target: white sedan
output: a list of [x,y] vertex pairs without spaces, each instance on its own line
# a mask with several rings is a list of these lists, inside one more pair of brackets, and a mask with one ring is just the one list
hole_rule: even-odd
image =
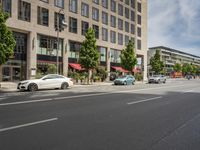
[[54,74],[51,74],[47,75],[39,79],[28,80],[22,81],[18,83],[17,89],[22,90],[37,91],[35,90],[42,89],[54,89],[58,88],[62,89],[66,89],[71,86],[73,85],[72,79],[61,75]]

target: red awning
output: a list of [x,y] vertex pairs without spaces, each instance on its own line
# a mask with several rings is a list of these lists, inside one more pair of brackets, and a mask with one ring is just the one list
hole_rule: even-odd
[[141,72],[142,71],[138,68],[134,68],[132,71],[132,72],[137,73]]
[[121,67],[111,66],[111,67],[117,71],[123,72],[126,73],[129,71],[127,70],[126,70]]
[[79,70],[84,70],[81,66],[80,64],[74,63],[69,63],[70,66],[75,69],[81,71]]

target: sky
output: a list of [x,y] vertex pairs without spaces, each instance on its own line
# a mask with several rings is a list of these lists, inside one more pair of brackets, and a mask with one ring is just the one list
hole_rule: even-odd
[[200,56],[200,0],[148,0],[148,47],[160,46],[164,46],[168,47],[189,53],[199,56]]

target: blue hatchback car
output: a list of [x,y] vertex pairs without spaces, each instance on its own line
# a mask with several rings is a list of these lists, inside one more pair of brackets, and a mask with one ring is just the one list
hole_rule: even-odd
[[120,77],[114,80],[114,85],[134,85],[135,81],[135,80],[134,76],[130,75],[126,75],[121,77]]

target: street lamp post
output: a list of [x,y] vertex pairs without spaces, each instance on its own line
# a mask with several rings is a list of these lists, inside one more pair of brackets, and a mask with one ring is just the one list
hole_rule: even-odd
[[67,27],[67,24],[64,19],[61,21],[61,29],[60,28],[60,15],[61,11],[65,12],[64,11],[63,9],[60,9],[57,15],[57,45],[56,60],[56,71],[57,75],[59,72],[59,58],[58,54],[59,48],[59,34],[60,30],[62,30],[62,27]]

